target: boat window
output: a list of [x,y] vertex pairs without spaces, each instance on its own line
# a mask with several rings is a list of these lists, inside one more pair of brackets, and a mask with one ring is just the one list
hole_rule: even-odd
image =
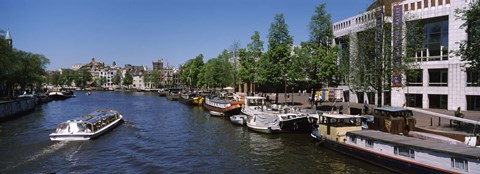
[[355,136],[349,136],[349,141],[355,144],[357,144],[357,137]]
[[451,158],[451,164],[452,168],[456,169],[465,170],[463,171],[468,171],[468,161],[462,158]]
[[415,156],[415,151],[412,149],[405,147],[395,146],[394,150],[394,154],[397,155],[413,158],[414,160]]
[[374,141],[369,139],[366,139],[365,142],[365,147],[369,148],[373,148],[374,146]]

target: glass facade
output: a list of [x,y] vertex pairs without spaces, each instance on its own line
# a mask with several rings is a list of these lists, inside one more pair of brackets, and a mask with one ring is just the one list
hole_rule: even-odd
[[441,19],[443,20],[429,22],[425,23],[424,28],[425,34],[424,47],[426,50],[426,55],[423,56],[432,57],[437,57],[439,61],[440,60],[447,60],[443,58],[448,58],[448,19]]

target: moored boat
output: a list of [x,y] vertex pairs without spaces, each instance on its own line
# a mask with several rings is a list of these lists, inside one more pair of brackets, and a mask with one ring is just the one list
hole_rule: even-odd
[[279,124],[278,118],[276,115],[264,114],[256,114],[252,115],[247,115],[247,119],[246,124],[249,129],[258,132],[271,134],[273,133],[277,133],[281,131]]
[[179,100],[180,96],[180,89],[176,88],[171,88],[166,95],[167,99],[172,100]]
[[219,112],[223,113],[227,116],[236,115],[234,114],[239,114],[241,109],[241,106],[245,104],[245,103],[241,97],[241,96],[234,94],[232,99],[222,99],[214,98],[214,99],[207,97],[204,100],[203,106],[208,110],[211,111]]
[[49,135],[52,141],[59,141],[82,140],[88,140],[96,137],[102,134],[111,129],[120,123],[121,123],[123,117],[118,111],[112,110],[99,110],[81,117],[69,120],[65,122],[58,124],[55,131]]
[[230,116],[230,120],[232,124],[235,124],[244,126],[246,125],[246,121],[247,117],[246,115],[232,115],[234,116]]
[[480,148],[471,147],[464,144],[454,144],[422,139],[373,130],[362,130],[361,117],[347,114],[337,114],[323,113],[318,121],[318,129],[314,129],[311,135],[322,145],[333,150],[371,163],[399,173],[477,173],[480,169],[480,163],[478,160],[480,157]]
[[48,96],[54,100],[64,100],[74,96],[74,95],[73,91],[52,91],[48,93]]
[[222,117],[226,115],[222,112],[213,111],[209,111],[209,113],[211,116]]

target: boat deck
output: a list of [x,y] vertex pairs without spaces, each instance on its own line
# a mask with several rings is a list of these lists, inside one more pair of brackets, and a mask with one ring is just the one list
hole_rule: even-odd
[[431,150],[446,153],[458,155],[466,157],[480,159],[480,148],[472,146],[469,146],[465,144],[454,144],[442,143],[429,140],[424,140],[416,138],[398,135],[383,132],[372,130],[364,130],[360,131],[353,131],[346,134],[352,134],[358,136],[367,138],[378,141],[382,141],[399,145],[411,146],[413,147]]

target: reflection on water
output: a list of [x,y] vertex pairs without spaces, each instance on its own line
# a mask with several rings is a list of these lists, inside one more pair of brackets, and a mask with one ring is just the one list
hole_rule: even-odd
[[[139,173],[299,173],[389,173],[382,169],[314,145],[308,134],[280,134],[272,135],[253,132],[244,127],[231,124],[228,118],[209,117],[206,110],[199,106],[187,106],[175,101],[170,101],[158,96],[154,93],[94,92],[89,97],[81,92],[77,92],[77,97],[61,101],[55,101],[37,108],[35,112],[20,118],[11,121],[0,123],[0,173],[46,173],[50,172],[65,173]],[[48,136],[59,122],[86,114],[99,109],[114,109],[120,111],[126,121],[121,125],[97,139],[77,142],[51,142]]]

